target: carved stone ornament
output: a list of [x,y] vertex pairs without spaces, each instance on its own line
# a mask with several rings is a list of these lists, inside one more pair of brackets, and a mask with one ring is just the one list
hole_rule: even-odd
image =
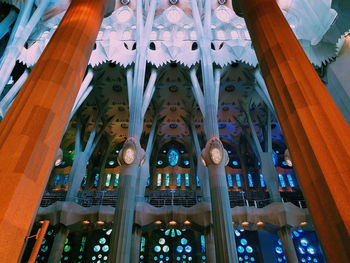
[[218,0],[218,2],[221,6],[222,5],[226,4],[227,0]]
[[141,163],[144,157],[145,153],[140,144],[139,141],[132,137],[129,137],[125,142],[118,156],[118,162],[122,165],[129,165],[136,164],[141,165]]
[[120,3],[123,5],[128,5],[130,2],[130,0],[120,0]]
[[207,141],[206,147],[203,150],[201,156],[203,160],[206,165],[218,165],[222,163],[223,161],[225,165],[226,165],[228,161],[228,155],[221,142],[219,138],[215,137],[213,137]]

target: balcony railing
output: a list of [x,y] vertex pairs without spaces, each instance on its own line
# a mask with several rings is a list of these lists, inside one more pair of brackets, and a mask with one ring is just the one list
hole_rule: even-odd
[[[201,201],[201,197],[197,195],[195,191],[187,190],[154,190],[146,192],[146,200],[152,205],[156,207],[171,206],[169,205],[190,207],[195,205]],[[77,197],[73,200],[69,200],[77,203],[84,207],[89,207],[99,205],[107,205],[115,207],[118,196],[118,191],[114,190],[105,191],[89,190],[85,190],[79,192]],[[229,191],[230,206],[232,208],[236,206],[251,206],[261,208],[269,204],[270,201],[268,192],[253,192],[233,191]],[[65,201],[67,191],[46,191],[41,202],[41,207],[46,207],[58,201]],[[306,208],[306,203],[301,192],[281,192],[281,195],[284,202],[290,202],[299,207]]]
[[146,198],[150,204],[156,207],[161,207],[170,205],[179,206],[189,207],[194,206],[197,202],[197,196],[195,191],[185,190],[154,190],[152,191],[148,191],[146,194]]

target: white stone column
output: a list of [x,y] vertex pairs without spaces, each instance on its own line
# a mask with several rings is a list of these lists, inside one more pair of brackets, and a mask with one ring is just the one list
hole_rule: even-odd
[[214,235],[216,258],[216,262],[222,262],[229,263],[238,262],[235,240],[233,234],[234,232],[232,224],[232,213],[230,207],[225,171],[225,164],[228,158],[228,156],[219,138],[213,137],[207,143],[205,148],[202,152],[202,156],[208,168],[209,172],[210,191],[212,208],[212,212]]
[[118,192],[118,199],[115,211],[113,228],[111,242],[111,247],[112,247],[109,258],[109,262],[113,262],[117,263],[124,262],[130,262],[132,243],[132,231],[136,201],[137,182],[137,178],[139,174],[139,167],[144,154],[144,152],[140,145],[139,141],[131,137],[128,138],[119,154],[119,160],[122,165],[119,182],[121,183]]

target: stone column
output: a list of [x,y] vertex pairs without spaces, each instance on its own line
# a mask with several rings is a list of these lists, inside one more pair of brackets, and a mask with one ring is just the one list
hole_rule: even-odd
[[287,263],[297,263],[299,262],[298,259],[294,245],[292,238],[291,232],[290,228],[286,227],[281,227],[277,232],[278,237],[279,237],[282,243],[283,249],[286,257]]
[[48,263],[55,263],[60,262],[61,257],[64,247],[65,241],[69,233],[69,229],[64,225],[60,225],[57,233],[54,238],[54,242],[53,242],[52,246],[48,260]]
[[216,263],[215,258],[215,245],[214,241],[213,228],[211,224],[206,231],[205,234],[206,258],[206,262],[209,263]]
[[349,207],[350,193],[350,171],[349,167],[350,151],[350,129],[316,72],[308,60],[303,50],[288,24],[275,0],[245,0],[239,1],[250,34],[265,81],[276,111],[293,160],[294,165],[320,239],[329,262],[348,262],[350,258],[350,251],[347,247],[350,242],[350,211]]
[[142,228],[138,225],[135,224],[134,227],[132,237],[132,245],[131,252],[132,250],[131,257],[131,263],[139,263],[140,259],[139,260],[140,252],[140,246],[142,234]]
[[119,182],[121,183],[118,192],[118,200],[116,205],[112,235],[111,240],[111,247],[112,247],[109,258],[109,262],[130,262],[132,238],[132,229],[134,221],[134,215],[136,202],[137,178],[140,168],[139,166],[144,155],[144,152],[141,147],[139,141],[129,136],[123,147],[119,154],[119,160],[122,165]]
[[58,147],[63,135],[64,130],[85,72],[88,62],[107,4],[107,0],[96,1],[92,0],[73,0],[58,28],[18,95],[4,119],[0,125],[0,174],[4,175],[0,183],[1,200],[0,215],[0,254],[3,262],[18,262],[26,236],[30,228],[50,173]]
[[216,258],[216,262],[225,262],[229,263],[238,262],[235,240],[233,235],[232,216],[229,199],[226,178],[225,167],[225,163],[228,157],[219,138],[213,137],[207,142],[205,149],[202,152],[203,158],[208,168],[209,174],[210,192],[212,208],[212,212],[214,235]]

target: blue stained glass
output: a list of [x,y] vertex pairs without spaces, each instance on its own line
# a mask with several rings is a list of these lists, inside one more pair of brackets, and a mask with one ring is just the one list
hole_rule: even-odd
[[300,241],[301,245],[303,246],[307,246],[309,243],[307,239],[306,238],[302,238]]
[[200,187],[200,180],[198,176],[196,176],[196,186],[199,187]]
[[205,253],[206,250],[205,237],[204,235],[201,235],[201,253]]
[[164,238],[160,238],[159,240],[159,244],[164,245],[166,241],[165,240]]
[[278,161],[278,157],[275,151],[274,153],[273,151],[272,155],[272,159],[275,166],[277,165]]
[[281,247],[277,246],[275,249],[276,253],[279,254],[283,254],[283,249]]
[[179,158],[179,154],[177,150],[173,149],[171,149],[170,151],[169,149],[168,156],[168,160],[170,165],[172,166],[176,166],[178,164]]
[[264,179],[263,174],[260,174],[260,181],[261,187],[266,187],[266,185]]
[[101,248],[99,245],[95,245],[93,249],[94,251],[95,252],[99,252]]
[[247,246],[246,249],[247,253],[252,253],[253,252],[253,248],[251,246]]
[[180,234],[182,234],[180,230],[177,229],[176,232],[177,235],[180,236],[182,235]]
[[64,187],[65,187],[68,181],[69,176],[70,175],[66,174],[62,176],[65,176],[63,177],[63,181],[61,186]]
[[161,247],[159,246],[155,246],[154,249],[154,251],[158,253],[159,252],[161,251]]
[[86,186],[87,180],[87,176],[86,174],[83,178],[81,186],[84,187]]
[[238,245],[237,250],[239,253],[244,253],[245,250],[244,250],[243,246],[239,246]]
[[114,184],[113,185],[114,187],[118,187],[119,181],[119,174],[115,174]]
[[238,161],[235,160],[231,163],[235,166],[239,165],[238,164]]
[[100,174],[99,176],[98,172],[95,176],[93,185],[94,187],[98,187],[99,181]]
[[109,250],[109,246],[108,245],[104,245],[102,248],[103,253],[104,252],[107,252]]
[[105,244],[106,242],[106,238],[100,238],[99,243],[101,244]]
[[165,186],[168,187],[170,186],[170,174],[167,173],[165,176]]
[[185,248],[185,252],[190,253],[192,251],[192,247],[189,245],[188,244]]
[[299,246],[298,249],[301,254],[305,254],[305,249],[304,248]]
[[170,229],[169,229],[165,231],[165,235],[168,236],[170,232]]
[[232,176],[231,174],[227,174],[227,182],[229,187],[233,187],[233,183]]
[[150,177],[148,177],[147,182],[147,186],[150,186]]
[[141,237],[141,243],[140,252],[144,252],[145,250],[145,240],[146,242],[145,237]]
[[181,174],[177,174],[177,176],[176,183],[177,187],[181,187],[181,179],[182,175]]
[[308,253],[310,253],[312,255],[316,254],[315,253],[315,249],[311,246],[310,245],[307,249]]
[[253,179],[251,174],[248,174],[248,181],[249,187],[254,187]]
[[286,187],[286,184],[284,178],[282,174],[277,175],[279,176],[279,179],[281,187],[284,188]]
[[295,184],[293,178],[291,174],[287,174],[287,177],[290,187],[295,187]]
[[57,186],[59,183],[61,179],[61,175],[59,174],[58,173],[55,177],[54,182],[54,186]]
[[187,172],[185,175],[185,186],[188,187],[190,186],[189,174]]
[[242,187],[241,179],[240,174],[235,174],[236,179],[237,187]]
[[182,238],[180,242],[181,242],[182,245],[186,245],[188,242],[186,238]]
[[184,163],[187,167],[190,163],[188,160],[185,160]]
[[183,247],[181,246],[177,246],[176,250],[178,253],[182,253],[183,251]]
[[243,246],[247,245],[248,241],[246,239],[242,238],[240,242]]
[[158,160],[157,164],[160,165],[164,164],[163,163],[163,161],[162,160]]

